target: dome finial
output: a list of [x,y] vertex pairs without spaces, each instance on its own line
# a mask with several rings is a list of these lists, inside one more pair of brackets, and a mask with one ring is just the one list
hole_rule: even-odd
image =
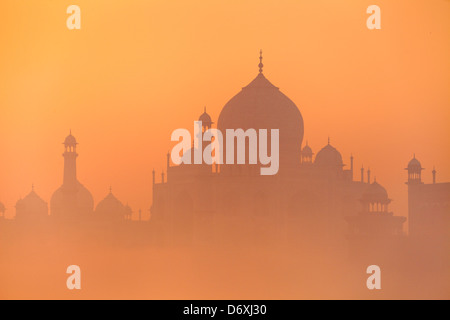
[[262,62],[263,57],[262,54],[263,52],[261,48],[260,53],[260,58],[259,56],[260,62],[258,66],[259,68],[259,73],[262,74],[263,72],[263,66],[264,66]]
[[110,193],[111,195],[112,193],[112,187],[111,185],[109,189]]
[[330,145],[330,136],[328,136],[328,145]]

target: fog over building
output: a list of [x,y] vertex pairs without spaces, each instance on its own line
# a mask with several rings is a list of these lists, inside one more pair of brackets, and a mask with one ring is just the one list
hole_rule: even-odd
[[[300,240],[314,240],[339,244],[366,239],[398,239],[403,237],[405,217],[396,216],[389,208],[391,200],[386,189],[379,182],[382,178],[372,179],[370,170],[360,169],[355,172],[353,155],[343,156],[330,138],[324,137],[325,145],[316,152],[304,141],[304,120],[297,105],[267,79],[264,74],[261,54],[258,74],[255,79],[227,102],[218,117],[217,127],[222,133],[229,129],[256,129],[279,129],[279,169],[276,175],[260,175],[260,169],[266,165],[259,163],[249,164],[249,137],[246,141],[245,164],[237,164],[237,149],[234,150],[234,164],[171,164],[169,152],[166,159],[166,169],[158,178],[154,169],[152,180],[153,187],[150,226],[147,232],[164,244],[219,243],[238,243],[244,239],[261,244],[291,243]],[[71,132],[64,141],[64,160],[63,183],[52,195],[49,214],[47,203],[33,189],[26,197],[17,201],[15,220],[22,221],[44,218],[50,215],[51,219],[71,221],[121,222],[131,220],[132,209],[117,198],[111,190],[97,205],[94,212],[94,200],[89,190],[80,183],[77,177],[77,141]],[[414,237],[449,237],[450,223],[450,183],[436,183],[436,169],[432,170],[433,182],[429,184],[422,183],[422,167],[415,155],[407,166],[408,176],[408,196],[409,234]],[[215,123],[205,108],[198,119],[203,124],[203,133],[212,128]],[[6,208],[0,202],[0,218],[4,218]],[[196,150],[194,146],[188,151],[193,155]],[[227,144],[225,134],[223,146]],[[222,153],[225,160],[227,150]]]
[[[166,171],[162,173],[160,182],[153,171],[153,193],[152,218],[162,231],[163,236],[168,242],[185,243],[208,241],[230,242],[244,238],[270,243],[293,241],[299,237],[316,237],[322,240],[343,241],[348,233],[348,216],[354,230],[358,224],[361,231],[368,232],[383,227],[382,233],[401,235],[404,218],[393,217],[393,213],[387,211],[388,199],[386,190],[377,182],[372,183],[369,170],[365,180],[363,168],[359,179],[354,178],[353,156],[348,156],[346,164],[337,148],[331,144],[330,137],[324,147],[315,154],[308,144],[303,144],[304,124],[302,115],[296,104],[283,93],[264,76],[261,54],[258,74],[255,79],[227,102],[220,113],[216,126],[223,134],[228,129],[268,129],[279,129],[279,172],[272,176],[260,176],[261,163],[249,164],[249,139],[246,140],[246,164],[236,164],[237,151],[235,143],[234,164],[190,164],[172,165],[168,153]],[[199,118],[205,131],[212,127],[213,121],[205,109]],[[229,150],[223,148],[224,160]],[[364,225],[373,223],[372,228],[367,229]],[[223,146],[227,145],[225,133]]]

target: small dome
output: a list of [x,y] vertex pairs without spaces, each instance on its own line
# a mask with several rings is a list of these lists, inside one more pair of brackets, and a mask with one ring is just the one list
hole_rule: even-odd
[[64,144],[67,145],[76,145],[77,143],[77,142],[74,136],[70,133],[65,139]]
[[317,154],[314,162],[316,165],[330,167],[337,167],[341,168],[343,165],[342,157],[339,151],[328,143],[325,147],[320,150]]
[[42,199],[41,199],[33,189],[25,198],[18,200],[15,207],[16,209],[16,219],[31,218],[44,217],[48,215],[48,204]]
[[312,150],[307,143],[306,145],[302,150],[302,155],[305,156],[312,156],[313,154]]
[[5,212],[5,208],[4,204],[0,202],[0,212],[3,213]]
[[211,118],[209,114],[206,111],[206,106],[204,110],[204,111],[200,116],[198,120],[199,121],[201,121],[203,126],[207,125],[209,126],[213,123]]
[[408,164],[408,168],[421,168],[421,163],[415,158],[415,154],[413,158],[413,160],[412,158]]
[[120,220],[124,218],[126,214],[126,207],[113,195],[111,191],[102,201],[100,201],[96,208],[95,213],[99,218],[110,220]]
[[364,192],[362,196],[363,199],[370,201],[384,201],[388,200],[388,194],[385,188],[375,181],[373,183],[368,186],[367,187]]
[[51,201],[51,214],[54,216],[70,218],[78,218],[83,216],[87,214],[91,214],[93,210],[94,205],[94,201],[92,195],[89,190],[77,181],[74,190],[69,186],[64,185],[57,189],[52,196]]

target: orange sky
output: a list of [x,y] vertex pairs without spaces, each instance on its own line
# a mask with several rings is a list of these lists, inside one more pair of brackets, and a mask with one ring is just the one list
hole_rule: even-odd
[[[438,181],[450,181],[449,151],[450,83],[450,0],[363,1],[235,0],[108,1],[2,0],[0,6],[0,198],[7,208],[7,217],[14,217],[14,203],[30,191],[33,182],[40,196],[49,203],[52,192],[61,185],[63,169],[62,143],[71,128],[79,143],[78,178],[92,192],[96,203],[106,195],[111,184],[118,199],[130,204],[135,211],[142,207],[146,218],[151,202],[151,171],[154,166],[159,174],[165,167],[165,154],[171,148],[170,135],[175,128],[190,128],[205,106],[215,121],[226,102],[257,75],[259,48],[264,50],[264,74],[298,105],[305,122],[305,137],[315,153],[326,144],[329,134],[332,143],[342,154],[347,165],[350,152],[354,155],[356,168],[370,166],[377,181],[384,185],[393,199],[392,208],[397,215],[406,215],[406,175],[403,169],[414,152],[426,169],[423,179],[430,183],[432,166],[436,165]],[[71,3],[81,6],[82,29],[70,31],[66,26],[66,9]],[[382,30],[366,29],[366,7],[375,3],[381,7]]]

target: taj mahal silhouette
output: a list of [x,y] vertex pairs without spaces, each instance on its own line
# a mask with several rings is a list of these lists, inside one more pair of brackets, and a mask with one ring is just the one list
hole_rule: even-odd
[[[258,75],[252,81],[226,103],[219,115],[216,127],[222,131],[229,129],[279,129],[279,172],[272,176],[261,176],[259,172],[261,164],[189,164],[173,165],[167,153],[166,170],[158,181],[154,169],[152,179],[153,189],[150,221],[139,221],[149,226],[147,232],[152,233],[151,238],[168,245],[189,245],[199,243],[240,243],[244,242],[267,245],[309,240],[333,243],[357,242],[367,238],[394,241],[405,237],[404,226],[407,217],[395,216],[389,209],[390,199],[387,191],[376,179],[372,180],[370,170],[359,169],[359,177],[355,178],[354,158],[351,154],[345,163],[341,154],[330,140],[315,154],[304,138],[304,124],[302,115],[297,105],[264,76],[261,51]],[[132,209],[114,196],[111,189],[105,198],[94,207],[94,201],[90,191],[77,180],[77,141],[71,131],[64,141],[64,161],[63,184],[52,194],[49,213],[48,205],[36,192],[34,186],[27,196],[17,201],[15,219],[16,223],[46,220],[59,221],[94,221],[98,224],[105,223],[124,223],[131,221]],[[430,236],[447,237],[450,229],[449,218],[450,183],[436,183],[436,170],[433,170],[433,184],[422,183],[422,166],[415,156],[408,164],[409,224],[410,236]],[[214,123],[206,108],[199,118],[205,131],[213,127]],[[0,203],[0,221],[4,219],[5,206]],[[188,152],[195,152],[193,146]]]

